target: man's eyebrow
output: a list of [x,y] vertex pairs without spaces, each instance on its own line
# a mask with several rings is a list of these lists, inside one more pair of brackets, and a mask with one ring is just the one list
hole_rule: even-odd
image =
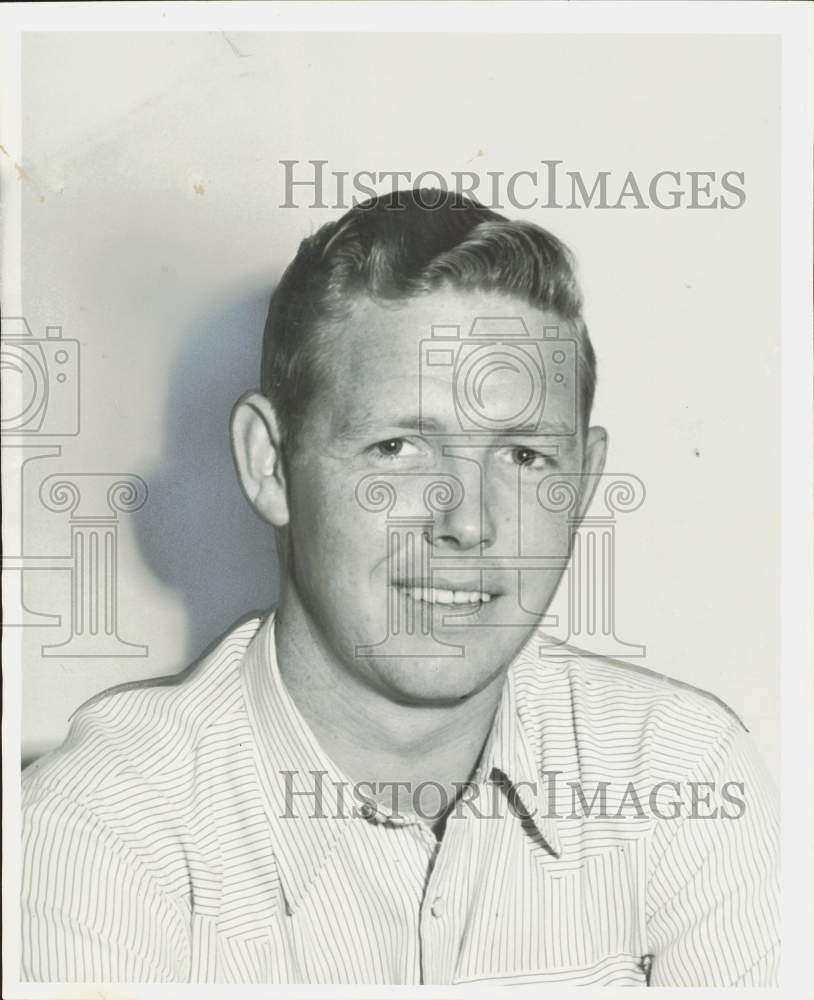
[[544,420],[537,422],[532,422],[500,429],[495,432],[496,436],[518,436],[529,435],[556,436],[573,436],[574,428],[568,422],[557,420]]
[[358,415],[352,421],[346,415],[336,424],[335,433],[342,438],[350,438],[374,431],[397,430],[415,431],[433,434],[447,434],[451,436],[482,437],[487,435],[502,438],[518,436],[572,436],[575,429],[562,420],[535,422],[504,428],[490,428],[486,426],[482,428],[462,429],[457,423],[449,426],[435,418],[414,413],[408,413],[391,416],[387,414],[374,414],[368,411]]
[[431,433],[440,433],[444,428],[440,422],[432,418],[421,418],[420,414],[412,413],[391,415],[387,414],[375,414],[368,411],[356,415],[352,418],[345,416],[338,420],[335,429],[337,436],[347,438],[358,436],[373,431],[378,432],[388,430],[427,431]]

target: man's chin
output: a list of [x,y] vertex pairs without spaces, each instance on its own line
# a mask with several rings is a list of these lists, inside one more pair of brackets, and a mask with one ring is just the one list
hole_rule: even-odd
[[508,663],[495,670],[495,663],[473,662],[471,658],[449,656],[445,657],[403,656],[395,657],[370,658],[366,669],[375,675],[380,686],[390,699],[399,703],[425,707],[457,704],[475,695],[500,679],[505,673]]

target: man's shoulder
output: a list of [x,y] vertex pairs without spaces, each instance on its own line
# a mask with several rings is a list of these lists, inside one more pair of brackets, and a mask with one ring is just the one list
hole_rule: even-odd
[[558,732],[562,741],[572,740],[573,753],[591,752],[636,762],[670,765],[672,758],[688,767],[727,745],[746,729],[741,719],[725,702],[712,693],[639,664],[602,656],[576,648],[553,647],[543,634],[535,635],[514,667],[519,711],[533,732]]
[[78,802],[114,783],[120,787],[130,778],[136,783],[168,777],[194,760],[196,748],[210,727],[227,722],[242,705],[238,667],[263,618],[253,615],[241,620],[207,649],[198,659],[179,673],[114,686],[95,695],[73,713],[67,738],[61,745],[30,765],[23,774],[24,791],[30,796],[49,788]]
[[599,694],[616,691],[623,698],[625,693],[636,695],[645,702],[662,704],[666,701],[674,706],[701,713],[710,720],[736,726],[745,729],[743,721],[728,704],[712,692],[647,667],[642,664],[594,655],[578,650],[572,661],[584,675],[589,686]]

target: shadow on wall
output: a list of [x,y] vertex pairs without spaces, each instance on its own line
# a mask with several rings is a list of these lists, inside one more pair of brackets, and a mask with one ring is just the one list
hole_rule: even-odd
[[229,416],[235,401],[243,392],[259,385],[262,335],[271,288],[253,286],[244,293],[205,311],[184,338],[172,370],[165,410],[165,452],[160,466],[141,472],[149,486],[150,499],[137,523],[138,541],[147,564],[165,584],[180,592],[188,615],[186,660],[194,658],[248,611],[266,610],[276,602],[278,591],[278,568],[273,529],[254,513],[240,488],[232,460],[229,439]]

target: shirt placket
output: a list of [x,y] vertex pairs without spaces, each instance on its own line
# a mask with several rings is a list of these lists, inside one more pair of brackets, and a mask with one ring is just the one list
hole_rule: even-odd
[[[413,814],[394,816],[383,806],[365,803],[360,809],[361,816],[373,827],[391,827],[395,837],[391,843],[393,850],[393,861],[397,872],[402,864],[406,864],[409,870],[401,870],[400,874],[404,881],[404,887],[411,898],[411,910],[414,915],[415,948],[414,963],[407,961],[404,970],[405,974],[399,981],[405,984],[417,985],[428,982],[441,982],[432,978],[427,978],[425,950],[428,945],[434,955],[441,953],[436,946],[441,928],[437,923],[442,913],[443,903],[437,900],[434,915],[432,903],[428,902],[428,894],[441,846],[426,824]],[[407,837],[412,844],[412,848],[407,848],[405,842],[399,849],[398,842]],[[429,917],[427,931],[423,925],[428,913]],[[420,855],[421,861],[415,866]],[[438,926],[431,925],[434,920]]]
[[454,859],[460,850],[461,823],[450,823],[447,828],[442,842],[438,843],[429,828],[423,827],[421,833],[432,846],[434,861],[419,912],[419,926],[421,953],[421,984],[438,985],[450,983],[453,977],[459,934],[457,907],[453,905],[452,895],[455,873]]

